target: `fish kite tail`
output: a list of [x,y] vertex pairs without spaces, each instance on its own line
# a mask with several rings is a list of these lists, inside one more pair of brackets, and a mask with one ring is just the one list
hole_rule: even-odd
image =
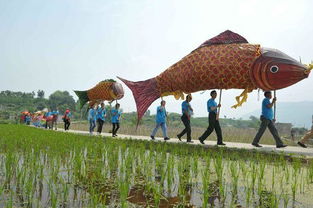
[[155,78],[147,79],[149,80],[135,82],[129,81],[119,77],[116,77],[125,83],[131,90],[133,94],[136,103],[137,111],[137,128],[140,120],[143,116],[146,111],[153,102],[160,97],[160,93],[157,89],[157,82]]
[[82,108],[85,104],[86,103],[89,101],[89,97],[88,96],[87,91],[74,91],[77,96],[78,96],[80,104],[80,109],[82,109]]

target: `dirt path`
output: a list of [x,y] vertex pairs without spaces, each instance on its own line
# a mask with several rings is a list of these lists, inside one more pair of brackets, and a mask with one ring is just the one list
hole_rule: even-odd
[[[225,142],[226,146],[220,147],[223,148],[232,148],[239,149],[254,150],[262,152],[283,153],[287,155],[292,155],[305,156],[309,158],[313,158],[313,148],[305,148],[294,146],[289,146],[285,148],[276,148],[276,146],[272,145],[266,145],[260,144],[264,147],[258,148],[257,148],[251,145],[252,144],[243,143]],[[163,138],[156,137],[156,140],[152,140],[150,137],[146,136],[128,135],[118,134],[118,138],[125,139],[129,139],[129,138],[133,139],[142,140],[149,140],[155,142],[165,142]],[[194,143],[188,143],[186,144],[193,145],[213,146],[217,146],[215,141],[205,141],[205,145],[201,144],[198,140],[193,140]],[[171,138],[170,140],[166,141],[166,142],[173,143],[186,143],[186,140],[180,141],[176,138]],[[71,130],[67,131],[70,133],[75,133],[80,134],[89,135],[89,132],[85,131]],[[103,133],[100,135],[105,136],[111,136],[111,134],[109,133]],[[58,131],[64,132],[64,130],[62,129],[58,129]],[[98,136],[96,133],[92,135],[94,136]]]

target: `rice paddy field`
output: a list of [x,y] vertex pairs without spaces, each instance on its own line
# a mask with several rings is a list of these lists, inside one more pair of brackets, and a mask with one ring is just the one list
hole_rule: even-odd
[[18,125],[0,125],[0,207],[239,207],[313,207],[313,161],[308,159],[274,154],[267,154],[242,150],[234,150],[222,147],[216,147],[206,148],[200,145],[176,144],[163,142],[143,141],[105,137],[87,136],[39,129]]

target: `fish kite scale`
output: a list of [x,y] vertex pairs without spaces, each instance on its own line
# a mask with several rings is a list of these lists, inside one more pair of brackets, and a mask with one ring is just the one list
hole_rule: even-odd
[[172,95],[177,99],[184,98],[184,94],[211,89],[244,89],[243,93],[236,98],[237,104],[233,106],[235,108],[242,105],[247,99],[247,94],[253,90],[258,88],[264,90],[274,90],[284,88],[296,83],[305,78],[307,78],[310,72],[311,66],[306,66],[298,62],[292,58],[276,49],[263,48],[258,44],[249,44],[247,40],[238,34],[228,30],[206,41],[186,56],[156,77],[144,81],[134,82],[123,79],[119,77],[132,91],[137,106],[138,122],[152,103],[160,97]]
[[[258,58],[259,45],[235,44],[231,44],[226,46],[220,45],[214,45],[214,51],[210,48],[204,47],[184,58],[182,62],[174,65],[156,77],[158,90],[159,89],[160,94],[178,91],[182,91],[185,93],[190,93],[198,91],[205,90],[210,88],[227,89],[233,88],[242,89],[248,88],[253,89],[257,88],[250,78],[249,71],[254,60]],[[240,53],[243,49],[247,53]],[[176,79],[175,83],[171,82]],[[221,64],[226,62],[228,64]]]

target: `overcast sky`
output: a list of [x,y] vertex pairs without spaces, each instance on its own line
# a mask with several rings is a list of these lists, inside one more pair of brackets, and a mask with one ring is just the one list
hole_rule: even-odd
[[[313,1],[306,0],[221,0],[217,1],[203,0],[72,0],[55,0],[51,1],[35,0],[0,0],[0,90],[24,91],[29,92],[43,89],[46,93],[46,97],[56,90],[67,90],[77,99],[73,91],[89,89],[102,80],[119,76],[134,81],[144,80],[156,76],[196,48],[203,42],[228,29],[240,34],[250,42],[281,50],[296,59],[301,58],[303,63],[309,63],[313,58],[313,29],[312,25],[313,17]],[[259,108],[261,104],[262,92],[259,99],[256,91],[250,94],[248,101],[240,108],[234,110],[229,107],[235,103],[235,96],[240,94],[242,90],[228,90],[223,92],[221,114],[230,117],[237,117]],[[313,75],[297,84],[277,92],[278,102],[293,101],[313,101]],[[209,97],[209,90],[202,94],[195,92],[192,104],[196,116],[206,116],[206,102]],[[125,96],[120,102],[124,111],[136,111],[136,106],[131,92],[124,84]],[[168,111],[180,112],[181,101],[177,101],[172,97],[166,97]],[[156,100],[150,108],[153,113],[160,100]]]

